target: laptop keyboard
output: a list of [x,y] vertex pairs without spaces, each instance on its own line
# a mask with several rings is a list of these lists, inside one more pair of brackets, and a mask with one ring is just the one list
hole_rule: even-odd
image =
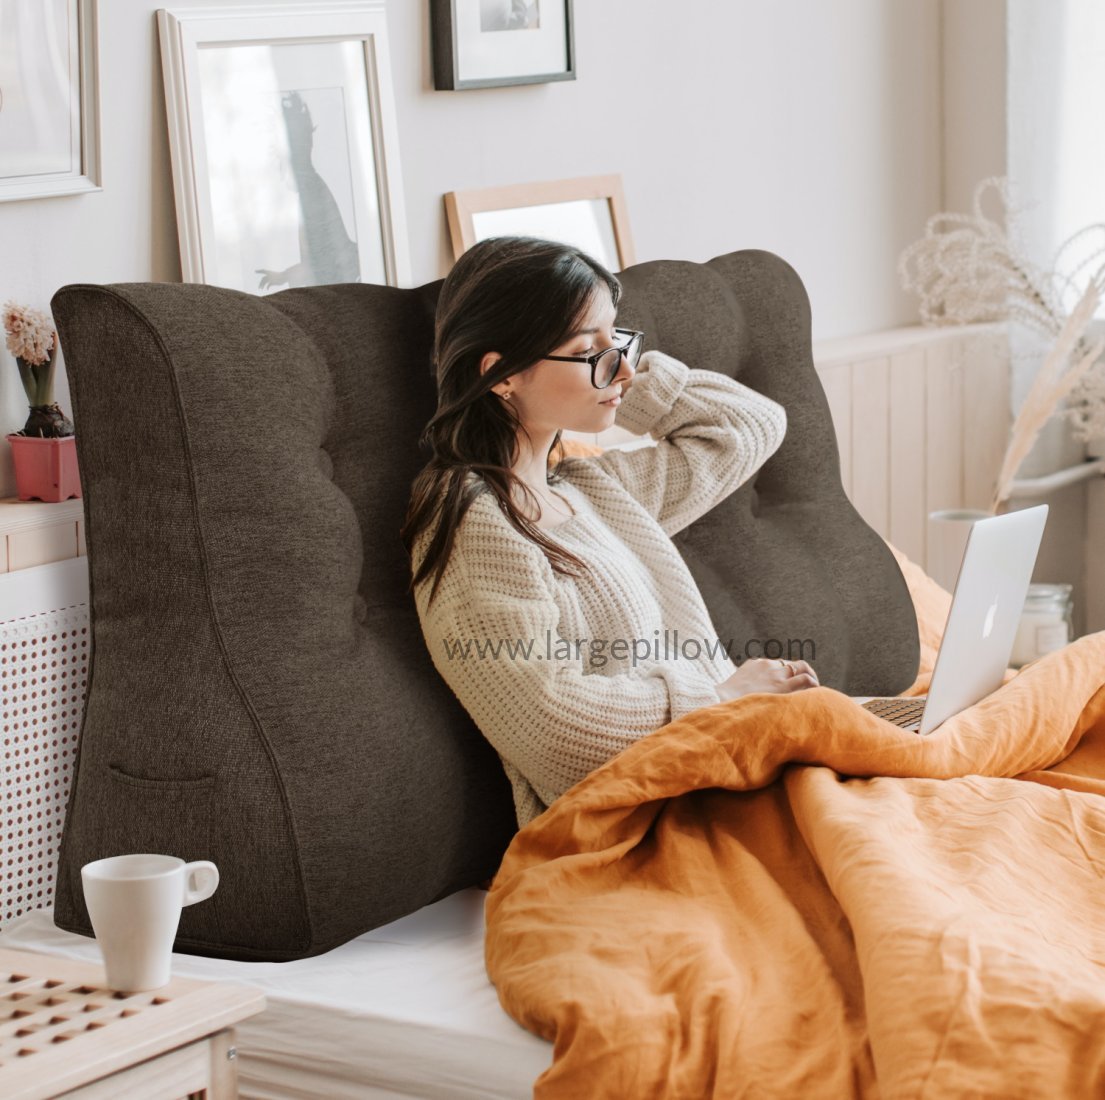
[[872,699],[862,704],[863,708],[892,723],[904,728],[919,726],[926,702],[924,698],[903,698],[889,697]]

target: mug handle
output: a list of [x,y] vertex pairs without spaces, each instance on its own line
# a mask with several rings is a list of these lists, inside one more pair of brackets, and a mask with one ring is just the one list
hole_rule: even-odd
[[[209,861],[195,861],[186,864],[184,868],[184,891],[183,906],[188,906],[211,897],[218,886],[220,878],[218,869],[215,864]],[[197,885],[191,886],[193,875],[197,881]]]

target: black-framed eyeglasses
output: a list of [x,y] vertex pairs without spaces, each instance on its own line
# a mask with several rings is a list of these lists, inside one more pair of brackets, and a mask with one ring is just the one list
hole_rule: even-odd
[[590,356],[563,356],[549,355],[544,358],[555,361],[588,363],[591,367],[591,383],[597,389],[607,388],[614,380],[621,366],[621,357],[625,356],[631,367],[635,369],[640,358],[644,335],[643,331],[615,328],[614,332],[629,338],[624,343],[616,345]]

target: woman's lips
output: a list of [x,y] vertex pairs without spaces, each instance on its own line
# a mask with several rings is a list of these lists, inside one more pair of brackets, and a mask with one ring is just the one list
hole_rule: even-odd
[[603,405],[607,405],[615,407],[621,403],[621,395],[615,395],[614,397],[606,401],[599,403]]

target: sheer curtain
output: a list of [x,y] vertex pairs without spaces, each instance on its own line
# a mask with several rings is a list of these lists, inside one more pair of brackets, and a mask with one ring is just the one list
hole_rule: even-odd
[[[1032,262],[1077,276],[1078,285],[1084,287],[1089,274],[1105,260],[1105,254],[1092,258],[1091,252],[1105,245],[1105,234],[1089,236],[1057,252],[1073,234],[1092,223],[1105,222],[1105,138],[1100,127],[1105,102],[1105,4],[1098,0],[1007,0],[1007,171],[1018,210],[1013,224]],[[1035,457],[1047,465],[1066,464],[1082,457],[1083,447],[1069,439],[1061,421],[1055,420]],[[1040,352],[1048,346],[1021,334],[1014,369],[1013,408],[1019,407],[1039,360]],[[1105,305],[1098,312],[1097,328],[1102,327]],[[1077,295],[1067,300],[1068,309],[1074,305]]]
[[1105,5],[1099,0],[1008,0],[1008,151],[1010,180],[1039,206],[1024,217],[1026,242],[1033,250],[1033,259],[1046,264],[1063,241],[1087,224],[1105,221],[1105,146],[1101,126],[1102,109],[1105,104]]
[[[1045,269],[1054,265],[1068,273],[1089,256],[1083,243],[1056,258],[1057,249],[1073,234],[1091,223],[1105,222],[1105,136],[1100,125],[1105,99],[1105,4],[1098,0],[1007,0],[1007,170],[1015,203],[1022,207],[1013,224],[1030,259]],[[1105,628],[1105,554],[1100,553],[1105,531],[1105,483],[1076,486],[1050,495],[1049,531],[1036,572],[1037,580],[1064,580],[1075,584],[1075,624],[1077,633]],[[1087,446],[1074,440],[1065,421],[1053,417],[1021,472],[1022,477],[1042,474],[1081,461]],[[1014,342],[1012,408],[1018,409],[1042,357],[1023,333]],[[1078,272],[1080,286],[1105,257],[1100,256]],[[1104,308],[1094,325],[1099,333],[1105,327]],[[1101,450],[1100,443],[1093,443],[1091,453]],[[1105,238],[1093,237],[1099,248]]]

